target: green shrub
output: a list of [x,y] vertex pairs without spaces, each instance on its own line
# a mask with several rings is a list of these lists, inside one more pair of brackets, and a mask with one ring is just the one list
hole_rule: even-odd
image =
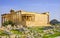
[[21,34],[23,33],[18,30],[12,30],[10,31],[14,34]]
[[4,26],[10,25],[9,24],[13,26],[15,23],[11,21],[6,21],[3,23],[3,27]]
[[1,36],[10,35],[4,32],[4,31],[0,30],[0,36]]

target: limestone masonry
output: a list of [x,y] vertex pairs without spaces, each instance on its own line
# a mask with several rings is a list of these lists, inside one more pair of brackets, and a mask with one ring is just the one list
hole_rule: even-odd
[[5,21],[9,21],[9,20],[14,22],[15,24],[20,25],[21,23],[21,25],[29,27],[34,26],[50,26],[49,23],[49,12],[41,13],[42,14],[32,12],[28,12],[20,10],[18,11],[10,10],[10,13],[6,14],[2,14],[2,25]]

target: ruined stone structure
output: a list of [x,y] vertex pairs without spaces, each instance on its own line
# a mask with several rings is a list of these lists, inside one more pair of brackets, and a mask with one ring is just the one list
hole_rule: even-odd
[[6,14],[2,14],[2,23],[6,22],[4,21],[9,21],[9,20],[14,22],[14,23],[23,25],[28,27],[33,26],[49,26],[49,13],[47,12],[39,14],[39,13],[32,12],[28,12],[20,10],[18,11],[10,10],[10,13]]

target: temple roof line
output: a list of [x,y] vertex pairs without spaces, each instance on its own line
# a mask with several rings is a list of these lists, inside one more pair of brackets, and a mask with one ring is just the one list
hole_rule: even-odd
[[[11,14],[12,11],[13,12],[15,13],[20,12],[27,12],[29,11],[20,10],[16,11],[11,9],[10,12],[10,13],[6,13],[1,15],[1,16],[9,14]],[[38,13],[36,12],[28,12],[31,13],[42,14],[49,14],[49,12]]]

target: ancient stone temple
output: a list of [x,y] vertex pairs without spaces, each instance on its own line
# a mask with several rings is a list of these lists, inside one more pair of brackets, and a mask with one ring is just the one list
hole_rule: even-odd
[[28,27],[33,26],[49,26],[49,12],[41,13],[41,14],[33,12],[28,12],[20,10],[18,11],[10,10],[10,13],[6,14],[2,14],[2,23],[6,22],[4,21],[9,21],[9,20],[14,22],[16,24],[20,24]]

